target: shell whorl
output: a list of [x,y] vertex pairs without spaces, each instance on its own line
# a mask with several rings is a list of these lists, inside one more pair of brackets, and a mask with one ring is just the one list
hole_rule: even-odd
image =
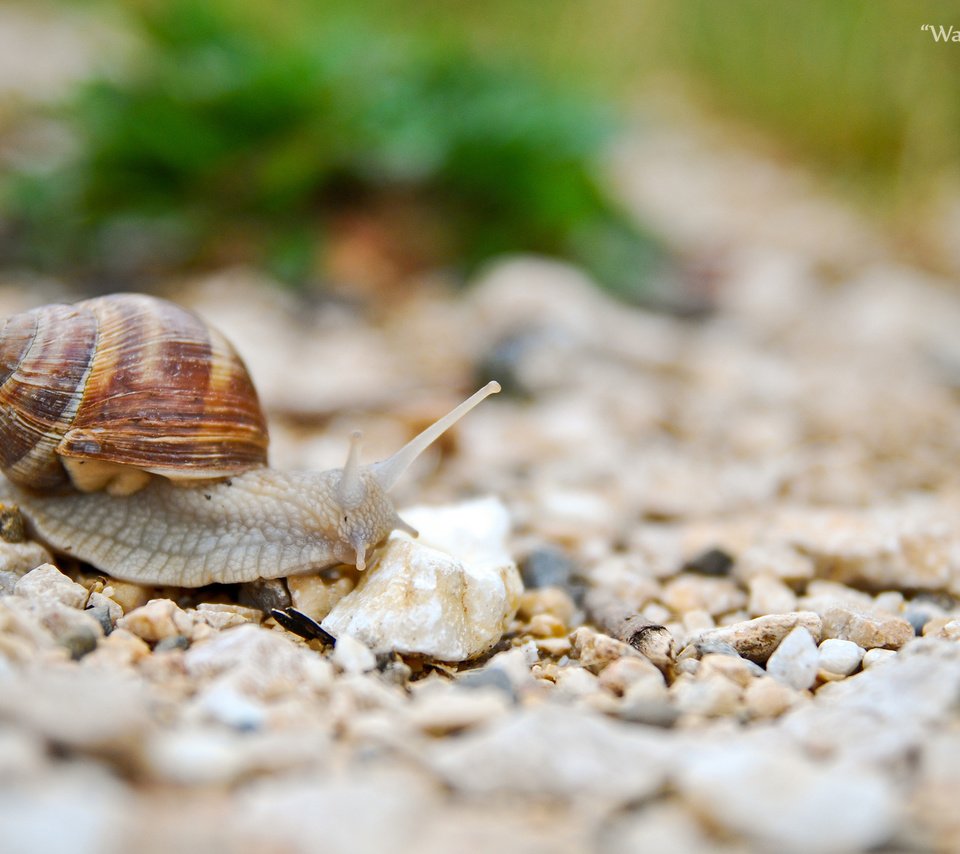
[[178,479],[225,477],[266,464],[268,439],[265,420],[246,368],[226,340],[195,315],[171,303],[145,295],[121,294],[87,300],[73,305],[49,305],[8,318],[0,331],[0,470],[14,482],[37,489],[53,488],[69,481],[62,458],[118,464]]

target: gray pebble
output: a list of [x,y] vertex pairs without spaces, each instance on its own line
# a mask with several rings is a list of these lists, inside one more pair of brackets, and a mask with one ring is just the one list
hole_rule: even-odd
[[637,699],[623,703],[617,711],[617,716],[622,720],[656,727],[669,728],[673,726],[680,716],[681,711],[665,700],[643,699]]
[[733,558],[726,552],[718,548],[712,548],[698,555],[683,565],[683,571],[704,575],[718,577],[723,577],[729,575],[734,563]]
[[522,579],[525,587],[531,589],[552,586],[569,589],[577,568],[573,560],[557,548],[543,547],[533,551],[521,562],[520,567]]
[[927,609],[921,606],[911,605],[903,611],[902,615],[911,625],[916,635],[921,637],[924,627],[936,614],[933,609]]
[[58,644],[68,650],[73,660],[79,660],[96,649],[98,642],[98,635],[94,630],[86,626],[78,625],[72,627],[57,638]]
[[103,629],[104,635],[108,635],[114,630],[114,624],[109,607],[105,602],[100,604],[89,606],[85,609],[86,613],[94,617],[100,624]]
[[468,671],[457,677],[456,684],[461,687],[471,689],[494,688],[502,692],[512,700],[516,698],[516,692],[509,676],[505,671],[499,668],[490,668],[487,667]]
[[537,344],[542,335],[537,329],[525,328],[507,334],[495,341],[477,363],[476,374],[478,383],[483,384],[494,379],[499,382],[504,395],[520,398],[529,398],[532,394],[530,387],[522,378],[522,366],[525,358]]
[[187,650],[190,646],[190,639],[184,635],[183,634],[173,635],[163,638],[157,642],[154,648],[154,652],[163,652],[175,650]]

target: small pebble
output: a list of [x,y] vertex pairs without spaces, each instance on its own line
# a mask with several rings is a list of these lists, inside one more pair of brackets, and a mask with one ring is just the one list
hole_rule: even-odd
[[473,689],[496,689],[513,700],[516,696],[513,685],[507,673],[501,668],[482,667],[478,669],[466,671],[458,675],[456,684],[462,688]]
[[726,654],[709,654],[701,658],[697,676],[703,678],[711,674],[717,673],[734,682],[742,688],[746,687],[758,678],[766,676],[764,669],[755,663],[743,658]]
[[865,650],[851,641],[830,638],[823,641],[819,647],[819,669],[844,676],[850,675],[859,667],[864,655]]
[[212,603],[199,603],[196,608],[188,612],[196,622],[204,623],[214,629],[220,631],[249,622],[259,624],[265,615],[259,610],[240,605]]
[[563,552],[558,549],[547,547],[543,547],[533,551],[524,558],[519,566],[524,586],[529,590],[550,587],[569,589],[577,569],[575,562]]
[[880,648],[874,648],[865,651],[862,661],[863,668],[867,669],[881,663],[892,660],[896,655],[896,651]]
[[568,593],[558,587],[545,587],[525,590],[520,599],[517,615],[519,619],[528,620],[539,614],[549,614],[569,626],[576,611],[576,605]]
[[699,674],[695,677],[688,675],[680,675],[670,689],[670,697],[678,709],[685,714],[706,717],[721,717],[735,714],[741,706],[741,690],[735,683],[715,672],[701,677]]
[[571,635],[572,647],[572,656],[578,659],[581,665],[594,673],[599,673],[611,663],[625,657],[639,657],[639,653],[629,644],[593,630],[588,627],[581,627]]
[[761,677],[754,680],[745,687],[743,697],[745,708],[750,717],[760,719],[775,718],[780,716],[795,704],[800,696],[794,689],[771,677]]
[[563,695],[571,697],[585,697],[596,693],[599,688],[598,676],[582,667],[574,666],[568,666],[559,669],[556,675],[555,683],[558,691]]
[[115,629],[106,637],[100,640],[96,649],[84,658],[84,665],[122,668],[137,664],[150,656],[151,652],[150,647],[141,639],[122,629]]
[[87,589],[71,580],[51,564],[44,564],[32,570],[23,576],[16,585],[16,594],[35,601],[47,603],[56,602],[72,608],[83,608],[89,596]]
[[923,636],[925,626],[933,619],[939,615],[939,610],[935,612],[932,608],[912,604],[903,610],[902,616],[912,625],[915,635],[919,636]]
[[873,607],[881,611],[895,615],[899,615],[903,609],[904,601],[904,595],[899,591],[886,591],[876,596],[873,603]]
[[100,622],[105,635],[109,635],[113,631],[118,619],[124,615],[118,603],[98,592],[91,592],[87,601],[86,610]]
[[682,567],[682,571],[705,575],[722,577],[729,574],[734,564],[733,558],[726,552],[718,548],[712,548],[687,561]]
[[78,661],[96,649],[99,641],[100,635],[89,626],[77,626],[60,635],[57,639],[58,644],[67,649],[73,661]]
[[149,602],[153,596],[153,589],[139,584],[111,579],[109,585],[102,590],[103,594],[114,600],[121,608],[125,615]]
[[613,662],[600,673],[599,681],[601,686],[618,695],[624,695],[636,685],[646,682],[655,684],[665,688],[665,681],[662,672],[651,662],[643,657],[625,657]]
[[187,650],[190,646],[190,638],[181,634],[175,635],[168,635],[157,642],[153,650],[157,653],[161,653],[179,650]]
[[620,706],[616,714],[623,720],[648,726],[667,728],[673,727],[681,715],[681,711],[666,698],[650,700],[644,697],[635,698],[628,696]]
[[569,636],[562,637],[538,638],[535,641],[537,649],[549,656],[559,658],[570,653],[572,648]]
[[941,638],[952,641],[956,641],[960,640],[960,620],[956,619],[949,619],[944,622],[936,621],[931,621],[927,626],[933,626],[934,622],[937,623],[936,627],[930,631],[925,631],[923,635]]
[[49,552],[37,543],[30,541],[15,543],[0,541],[0,572],[10,572],[18,575],[22,575],[42,565],[51,563],[52,558]]
[[22,543],[25,539],[25,530],[24,521],[19,509],[15,504],[0,503],[0,539],[8,543]]
[[376,657],[372,650],[359,640],[348,634],[342,634],[337,638],[337,642],[331,655],[331,659],[336,666],[345,673],[356,674],[367,672],[376,669]]
[[535,643],[531,642],[500,652],[491,657],[485,666],[486,669],[499,670],[506,674],[514,689],[517,690],[532,680],[530,669],[539,659],[539,652]]
[[542,613],[533,616],[526,624],[525,629],[529,634],[536,638],[548,638],[565,636],[567,631],[566,624],[553,615]]
[[796,627],[802,626],[818,641],[821,636],[821,618],[815,613],[802,611],[780,615],[768,615],[706,632],[702,634],[696,642],[698,646],[709,643],[722,643],[731,645],[738,654],[759,664],[764,664],[783,639]]
[[766,670],[769,675],[787,685],[798,690],[810,689],[815,682],[818,668],[819,656],[817,645],[811,633],[804,627],[798,625],[780,643],[767,661]]
[[498,380],[504,395],[523,399],[530,398],[533,394],[533,390],[524,378],[524,363],[531,350],[537,349],[542,333],[532,327],[510,331],[491,343],[486,351],[478,358],[475,374],[476,383],[480,386],[492,380]]
[[246,624],[221,632],[215,632],[209,639],[191,645],[184,655],[184,665],[189,675],[195,679],[219,678],[229,681],[248,694],[261,697],[269,697],[288,692],[296,685],[299,691],[307,688],[326,692],[334,678],[334,668],[328,659],[317,654],[291,639],[288,633],[270,630],[251,623]]
[[169,637],[184,636],[191,637],[194,627],[194,619],[170,599],[153,599],[143,605],[128,612],[117,621],[117,626],[127,630],[148,642],[159,642]]
[[356,587],[357,579],[354,574],[348,573],[331,578],[321,573],[295,576],[286,579],[293,608],[318,622],[327,617],[336,605]]
[[851,606],[834,605],[824,609],[822,613],[823,634],[824,638],[837,638],[851,641],[865,649],[880,647],[890,649],[897,649],[915,636],[914,628],[906,619],[881,612],[871,612],[857,609]]

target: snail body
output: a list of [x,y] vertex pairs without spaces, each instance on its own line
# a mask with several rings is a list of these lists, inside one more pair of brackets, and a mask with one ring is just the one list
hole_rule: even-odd
[[0,465],[8,497],[17,502],[36,534],[57,550],[73,555],[118,578],[146,583],[185,586],[240,582],[312,572],[343,562],[364,569],[368,555],[393,529],[413,530],[400,519],[387,493],[405,470],[435,439],[499,386],[488,384],[383,462],[360,465],[360,433],[354,433],[345,467],[322,472],[284,472],[267,467],[267,425],[246,369],[227,341],[191,313],[171,303],[142,295],[121,294],[67,306],[49,306],[9,318],[0,333]]

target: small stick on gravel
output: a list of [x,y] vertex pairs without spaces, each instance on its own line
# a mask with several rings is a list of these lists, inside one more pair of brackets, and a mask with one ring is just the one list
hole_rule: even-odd
[[594,602],[587,602],[591,617],[598,627],[611,636],[628,644],[646,657],[666,675],[671,674],[676,658],[676,651],[672,636],[666,628],[623,606],[621,602],[613,601]]

